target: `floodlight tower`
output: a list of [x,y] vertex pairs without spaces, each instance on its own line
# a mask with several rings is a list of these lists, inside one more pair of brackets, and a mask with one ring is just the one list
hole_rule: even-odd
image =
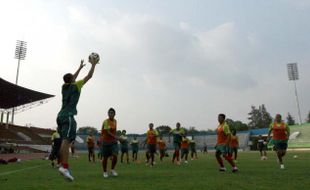
[[296,80],[299,80],[299,75],[298,70],[297,63],[289,63],[287,64],[288,76],[289,80],[294,82],[295,94],[297,106],[299,119],[299,123],[302,124],[300,108],[298,95],[297,91]]
[[[25,60],[27,49],[27,42],[23,41],[17,40],[15,52],[15,59],[18,59],[18,65],[17,69],[16,80],[15,84],[17,85],[18,84],[19,70],[20,66],[20,62],[21,60]],[[14,112],[15,108],[13,108],[12,113],[12,123],[14,123]]]

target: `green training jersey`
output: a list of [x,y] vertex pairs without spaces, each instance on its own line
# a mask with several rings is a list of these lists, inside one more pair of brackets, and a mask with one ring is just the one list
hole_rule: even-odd
[[139,141],[137,140],[132,140],[130,144],[131,144],[132,149],[136,149],[134,150],[138,149]]
[[58,116],[72,116],[77,114],[77,110],[76,107],[78,103],[80,95],[81,90],[84,84],[84,80],[82,80],[72,83],[67,83],[63,84],[62,89],[62,106],[60,111],[58,114]]
[[195,140],[190,140],[190,141],[189,145],[191,149],[195,149],[196,148],[196,144]]
[[184,129],[180,128],[179,130],[175,129],[171,130],[171,132],[173,135],[173,142],[177,143],[181,143],[182,139],[182,138],[185,134],[185,133]]
[[128,148],[128,141],[127,136],[123,135],[119,136],[124,140],[120,142],[121,148]]

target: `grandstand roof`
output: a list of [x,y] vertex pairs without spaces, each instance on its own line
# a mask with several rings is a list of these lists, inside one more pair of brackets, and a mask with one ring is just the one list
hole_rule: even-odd
[[43,93],[25,88],[11,83],[7,81],[0,78],[0,109],[7,109],[20,106],[26,104],[42,100],[49,98],[54,97],[54,95]]
[[259,129],[252,129],[250,130],[250,134],[251,136],[262,135],[268,134],[269,130],[269,128],[261,128]]

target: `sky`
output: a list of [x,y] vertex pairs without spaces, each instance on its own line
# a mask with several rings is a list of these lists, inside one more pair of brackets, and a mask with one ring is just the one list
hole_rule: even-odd
[[[78,107],[78,115],[75,117],[79,127],[90,126],[100,129],[110,107],[115,108],[119,129],[125,129],[130,133],[145,133],[148,127],[148,123],[153,122],[155,126],[166,125],[174,127],[177,121],[184,127],[193,126],[200,130],[214,129],[217,125],[217,115],[224,112],[228,118],[248,123],[248,115],[252,105],[257,106],[264,104],[273,117],[277,112],[285,117],[289,111],[298,122],[297,108],[294,91],[294,83],[288,80],[286,63],[298,63],[300,78],[297,82],[302,121],[310,110],[310,22],[310,0],[270,0],[266,1],[242,0],[220,0],[216,1],[202,0],[118,0],[53,0],[49,1],[31,0],[0,1],[0,23],[2,24],[0,36],[0,77],[15,84],[17,61],[14,57],[16,40],[28,41],[26,60],[21,63],[18,85],[56,96],[45,104],[15,115],[15,124],[49,128],[56,128],[56,117],[61,105],[61,94],[62,76],[67,72],[75,73],[82,58],[86,60],[91,51],[100,54],[101,60],[97,66],[93,78],[83,87]],[[88,62],[79,75],[78,79],[85,77],[91,67]]]

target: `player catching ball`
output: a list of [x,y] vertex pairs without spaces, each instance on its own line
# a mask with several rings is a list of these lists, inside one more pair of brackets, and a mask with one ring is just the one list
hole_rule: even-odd
[[80,71],[85,65],[82,59],[78,70],[74,74],[68,73],[63,76],[64,83],[62,86],[62,106],[60,111],[57,116],[57,126],[58,124],[57,130],[60,135],[62,140],[60,150],[60,156],[61,166],[59,167],[59,171],[64,177],[70,181],[73,181],[74,179],[69,170],[69,162],[68,164],[69,150],[71,143],[76,139],[76,122],[73,116],[77,115],[77,111],[76,107],[78,103],[82,87],[92,78],[94,71],[99,59],[93,60],[95,59],[90,58],[89,61],[91,64],[91,68],[88,73],[82,80],[76,81]]

